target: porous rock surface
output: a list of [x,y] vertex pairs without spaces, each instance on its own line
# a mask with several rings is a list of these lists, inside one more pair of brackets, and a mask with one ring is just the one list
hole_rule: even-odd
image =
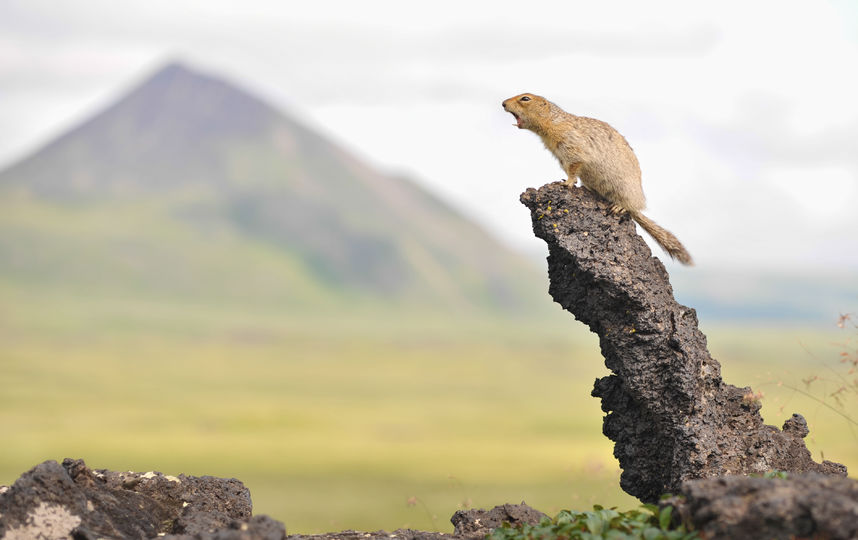
[[65,539],[83,540],[108,539],[225,540],[404,540],[473,540],[483,537],[504,522],[537,524],[544,515],[524,504],[499,506],[489,511],[481,510],[458,511],[451,520],[455,527],[454,534],[400,529],[393,531],[360,532],[351,530],[317,535],[287,535],[284,524],[265,515],[253,516],[250,493],[239,480],[211,477],[167,476],[157,472],[137,473],[89,469],[82,460],[65,459],[61,465],[55,461],[47,461],[26,472],[10,487],[0,486],[0,540]]
[[251,517],[252,504],[249,491],[239,480],[212,477],[168,476],[156,472],[138,473],[88,469],[82,460],[65,459],[61,465],[55,461],[47,461],[26,472],[10,487],[0,492],[0,540],[72,538],[82,540],[102,538],[232,540],[280,540],[286,537],[284,525],[265,516]]
[[704,533],[707,540],[741,540],[815,538],[831,540],[858,540],[858,481],[834,476],[809,473],[800,475],[789,475],[786,479],[736,476],[730,476],[687,481],[682,487],[681,496],[661,503],[674,506],[683,520],[694,525],[695,529]]
[[455,529],[454,533],[457,537],[470,540],[475,540],[484,538],[495,529],[506,523],[515,526],[521,524],[535,525],[548,516],[528,506],[523,502],[517,505],[509,504],[497,506],[487,511],[482,509],[462,511],[457,511],[451,519]]
[[523,192],[521,202],[530,209],[535,235],[548,243],[549,292],[553,299],[599,336],[601,351],[612,374],[597,380],[592,394],[602,400],[604,434],[615,442],[614,453],[622,467],[621,488],[645,502],[656,502],[663,493],[678,493],[684,480],[734,474],[763,473],[767,471],[815,472],[846,476],[845,466],[827,461],[814,462],[802,439],[809,433],[804,418],[796,414],[779,429],[764,424],[750,388],[738,388],[722,382],[719,363],[710,356],[694,310],[676,303],[666,270],[637,233],[629,215],[611,215],[606,202],[584,188],[570,188],[559,182]]

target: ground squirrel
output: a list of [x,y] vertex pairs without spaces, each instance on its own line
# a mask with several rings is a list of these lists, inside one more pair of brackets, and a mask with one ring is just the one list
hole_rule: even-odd
[[560,107],[540,96],[525,93],[503,101],[503,108],[515,117],[517,128],[531,130],[540,136],[547,149],[558,159],[562,168],[568,175],[567,183],[571,188],[579,177],[582,185],[598,194],[611,203],[613,213],[628,212],[635,221],[642,226],[671,257],[686,265],[693,265],[691,257],[681,243],[673,234],[661,227],[641,213],[645,206],[645,199],[641,185],[641,174],[638,161],[632,149],[624,137],[607,123],[591,118],[575,116],[564,111]]

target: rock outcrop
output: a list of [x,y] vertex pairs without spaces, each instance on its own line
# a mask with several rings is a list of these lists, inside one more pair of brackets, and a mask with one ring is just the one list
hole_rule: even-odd
[[751,388],[739,388],[723,383],[718,362],[710,356],[694,310],[676,303],[665,267],[653,256],[629,217],[609,214],[608,204],[587,190],[554,183],[522,193],[521,202],[531,210],[534,233],[548,244],[549,292],[553,299],[599,336],[601,351],[612,374],[597,380],[592,394],[602,400],[604,434],[615,442],[614,454],[622,467],[621,488],[645,502],[656,502],[663,493],[678,493],[684,480],[735,474],[763,473],[768,471],[815,472],[846,476],[845,466],[827,461],[814,463],[802,439],[809,433],[804,419],[796,414],[779,429],[764,424]]
[[509,504],[497,506],[488,511],[480,509],[457,511],[451,519],[455,529],[454,534],[460,538],[470,540],[482,540],[495,529],[506,523],[514,526],[522,524],[535,525],[548,516],[528,506],[523,502],[517,505]]
[[65,459],[61,465],[55,461],[47,461],[26,472],[10,487],[0,486],[0,540],[65,539],[83,540],[110,539],[228,540],[401,540],[473,540],[483,537],[504,522],[537,524],[544,515],[524,504],[499,506],[489,511],[481,510],[458,511],[451,519],[455,529],[453,534],[401,529],[393,531],[360,532],[351,530],[317,535],[287,535],[284,524],[265,515],[253,516],[250,492],[239,480],[211,477],[167,476],[157,472],[137,473],[89,469],[82,460]]
[[729,476],[688,481],[682,487],[680,496],[661,502],[673,506],[684,521],[692,524],[710,540],[741,540],[813,538],[833,540],[853,540],[858,538],[858,483],[853,479],[811,473],[802,475],[789,475],[786,479],[737,476]]
[[163,538],[175,540],[282,540],[286,534],[284,525],[266,516],[251,517],[252,505],[249,491],[239,480],[212,477],[168,476],[156,472],[138,473],[88,469],[82,460],[65,459],[61,465],[55,461],[47,461],[26,472],[12,486],[0,492],[0,540],[72,538],[76,540],[94,540],[100,538],[131,538],[136,539]]

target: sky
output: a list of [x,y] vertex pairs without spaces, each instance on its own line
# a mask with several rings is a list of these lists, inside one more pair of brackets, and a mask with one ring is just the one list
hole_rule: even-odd
[[0,0],[0,168],[10,164],[100,109],[169,60],[177,60],[237,82],[380,169],[410,177],[480,223],[509,246],[535,255],[545,249],[532,235],[528,212],[517,200],[522,190],[564,178],[562,171],[534,134],[514,128],[512,117],[501,109],[501,100],[525,91],[543,95],[569,112],[605,120],[627,137],[641,164],[649,217],[678,235],[701,268],[858,269],[858,1],[606,1],[520,2],[276,1],[226,1]]

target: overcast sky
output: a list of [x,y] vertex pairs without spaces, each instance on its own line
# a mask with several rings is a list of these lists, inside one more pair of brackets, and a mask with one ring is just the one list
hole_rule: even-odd
[[517,130],[499,105],[504,98],[526,91],[544,95],[571,113],[604,119],[626,136],[640,159],[649,215],[684,241],[700,267],[858,267],[858,1],[579,2],[351,1],[90,1],[0,0],[0,166],[5,166],[96,111],[165,62],[176,58],[239,82],[382,169],[408,175],[451,202],[515,248],[537,252],[541,243],[532,237],[528,213],[517,201],[522,190],[564,177],[562,171],[534,134]]

